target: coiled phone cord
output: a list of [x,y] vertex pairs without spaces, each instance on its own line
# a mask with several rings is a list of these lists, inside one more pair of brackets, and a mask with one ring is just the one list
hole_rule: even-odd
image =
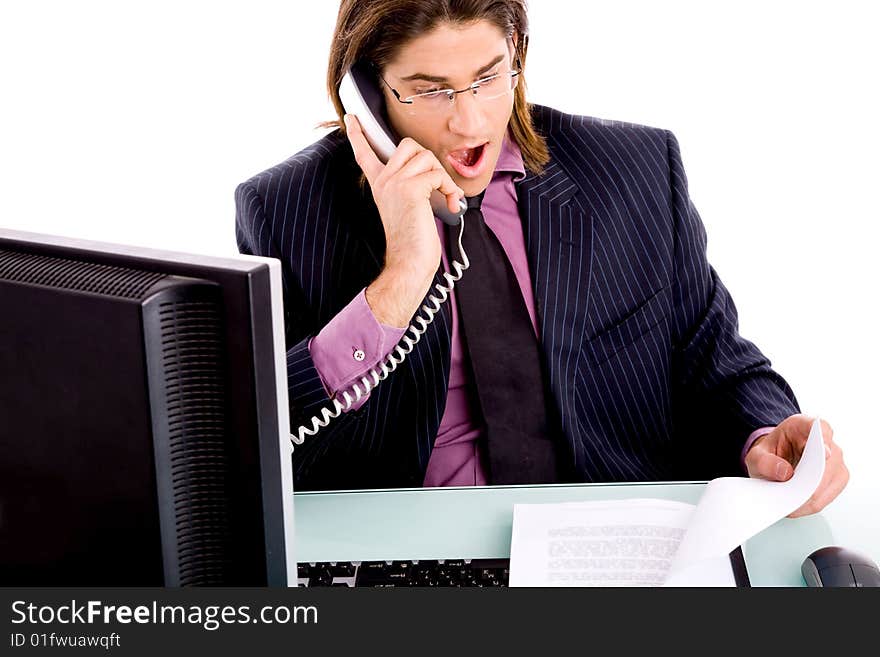
[[[460,229],[458,239],[459,250],[463,263],[452,261],[451,268],[455,273],[447,271],[443,273],[448,285],[435,284],[435,288],[440,296],[429,295],[428,300],[434,305],[430,308],[427,303],[420,308],[424,315],[417,315],[407,330],[413,337],[404,334],[403,338],[378,366],[380,371],[374,368],[359,380],[363,385],[363,390],[358,383],[353,384],[354,399],[348,390],[342,391],[343,403],[339,400],[339,392],[332,398],[332,406],[325,406],[308,422],[298,428],[296,434],[291,434],[291,452],[295,445],[301,445],[306,437],[314,435],[373,389],[403,362],[432,322],[442,303],[446,302],[456,282],[460,280],[463,272],[469,268],[469,261],[462,244],[465,220],[462,215],[460,222]],[[306,425],[311,423],[311,429]]]

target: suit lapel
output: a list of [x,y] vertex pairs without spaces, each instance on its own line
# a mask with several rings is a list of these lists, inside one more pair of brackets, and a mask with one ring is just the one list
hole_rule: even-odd
[[540,177],[530,173],[517,184],[517,194],[533,288],[541,345],[547,364],[553,396],[561,413],[564,433],[571,436],[574,430],[567,426],[567,418],[572,416],[575,386],[571,385],[578,359],[590,301],[590,287],[593,241],[591,218],[582,203],[578,188],[574,181],[554,158]]

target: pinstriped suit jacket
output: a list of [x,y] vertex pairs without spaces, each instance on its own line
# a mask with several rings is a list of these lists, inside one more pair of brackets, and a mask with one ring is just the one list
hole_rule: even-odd
[[[516,186],[539,324],[553,395],[576,481],[616,481],[702,479],[740,473],[739,453],[748,435],[759,426],[774,425],[799,410],[793,392],[757,347],[738,334],[736,310],[730,295],[706,260],[706,232],[689,196],[677,142],[669,131],[565,114],[536,104],[532,109],[537,130],[547,138],[552,161],[540,176],[529,172]],[[289,395],[292,430],[316,414],[328,400],[307,348],[308,340],[381,272],[385,245],[383,226],[369,191],[358,188],[359,171],[346,138],[335,131],[282,163],[242,183],[236,191],[236,232],[240,252],[275,257],[283,262]],[[358,411],[344,414],[294,450],[295,485],[299,490],[421,486],[445,404],[450,364],[451,313],[445,304],[412,353]],[[443,283],[439,269],[434,283]]]

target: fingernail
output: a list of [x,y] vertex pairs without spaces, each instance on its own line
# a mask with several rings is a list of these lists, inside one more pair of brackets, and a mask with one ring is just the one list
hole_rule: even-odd
[[831,454],[830,449],[827,444],[826,446],[825,444],[825,453],[826,459],[829,458]]
[[779,462],[776,467],[776,478],[779,480],[783,480],[787,479],[789,467],[787,464]]
[[348,129],[349,125],[349,116],[350,115],[346,114],[343,116],[343,120],[344,124]]

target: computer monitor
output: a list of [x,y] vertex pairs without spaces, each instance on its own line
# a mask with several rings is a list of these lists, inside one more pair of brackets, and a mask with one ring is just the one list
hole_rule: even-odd
[[0,229],[0,582],[7,586],[170,586],[203,585],[283,586],[297,582],[293,553],[293,481],[291,468],[280,263],[273,259],[244,256],[221,258],[158,251]]

